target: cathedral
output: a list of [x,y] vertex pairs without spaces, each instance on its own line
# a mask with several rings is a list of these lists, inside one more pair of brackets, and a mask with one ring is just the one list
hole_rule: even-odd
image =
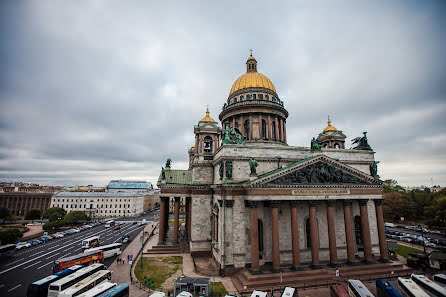
[[[329,266],[369,264],[388,261],[382,203],[382,193],[383,183],[377,174],[377,163],[374,158],[374,152],[368,143],[367,134],[354,138],[352,150],[345,147],[346,136],[331,123],[330,118],[326,128],[311,140],[311,147],[290,146],[287,142],[287,119],[289,114],[274,85],[268,77],[258,71],[257,61],[251,54],[246,62],[246,72],[233,83],[219,116],[221,126],[211,117],[209,112],[194,126],[195,142],[189,150],[189,168],[184,170],[172,169],[169,159],[159,175],[158,185],[161,191],[160,226],[158,245],[179,244],[179,210],[181,205],[186,211],[186,236],[192,256],[211,256],[222,273],[229,274],[244,267],[254,276],[267,269],[271,273],[307,269],[318,269]],[[170,202],[174,204],[173,242],[167,242],[169,207]]]

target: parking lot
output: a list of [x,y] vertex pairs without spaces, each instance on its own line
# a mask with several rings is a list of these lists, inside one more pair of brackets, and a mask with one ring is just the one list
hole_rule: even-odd
[[435,233],[425,230],[422,237],[421,231],[416,228],[409,229],[401,226],[401,227],[395,226],[397,227],[386,227],[386,238],[404,242],[405,242],[417,245],[422,249],[423,247],[423,242],[426,247],[437,249],[446,249],[446,236],[442,234]]

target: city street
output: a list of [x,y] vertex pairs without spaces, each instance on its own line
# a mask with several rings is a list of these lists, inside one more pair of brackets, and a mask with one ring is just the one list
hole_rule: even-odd
[[[146,215],[135,218],[118,219],[115,221],[129,221],[122,224],[120,230],[115,230],[112,228],[105,228],[103,224],[63,238],[55,239],[49,241],[45,244],[41,244],[28,248],[17,250],[14,256],[8,259],[2,259],[0,263],[0,296],[19,297],[26,296],[26,291],[29,284],[40,279],[52,274],[53,262],[58,259],[82,253],[81,243],[83,239],[94,236],[101,236],[102,241],[101,245],[105,245],[120,241],[122,236],[129,235],[130,241],[134,240],[136,235],[145,227],[132,223],[144,219],[148,221],[153,221],[154,213],[148,212]],[[108,266],[117,258],[113,257],[105,260],[105,264]],[[129,243],[122,245],[124,250]]]

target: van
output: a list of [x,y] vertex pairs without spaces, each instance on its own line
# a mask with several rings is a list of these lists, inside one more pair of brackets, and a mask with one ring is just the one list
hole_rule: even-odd
[[387,222],[384,224],[386,228],[387,227],[395,228],[395,225],[393,223],[389,223]]

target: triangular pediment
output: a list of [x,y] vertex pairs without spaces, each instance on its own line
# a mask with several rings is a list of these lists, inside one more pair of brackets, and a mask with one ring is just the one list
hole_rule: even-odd
[[250,182],[250,186],[279,186],[284,185],[291,186],[295,185],[300,186],[304,185],[315,186],[325,185],[329,186],[344,185],[379,185],[383,184],[380,180],[359,170],[324,155],[318,155],[292,164],[281,168],[272,172],[261,175],[260,177]]

